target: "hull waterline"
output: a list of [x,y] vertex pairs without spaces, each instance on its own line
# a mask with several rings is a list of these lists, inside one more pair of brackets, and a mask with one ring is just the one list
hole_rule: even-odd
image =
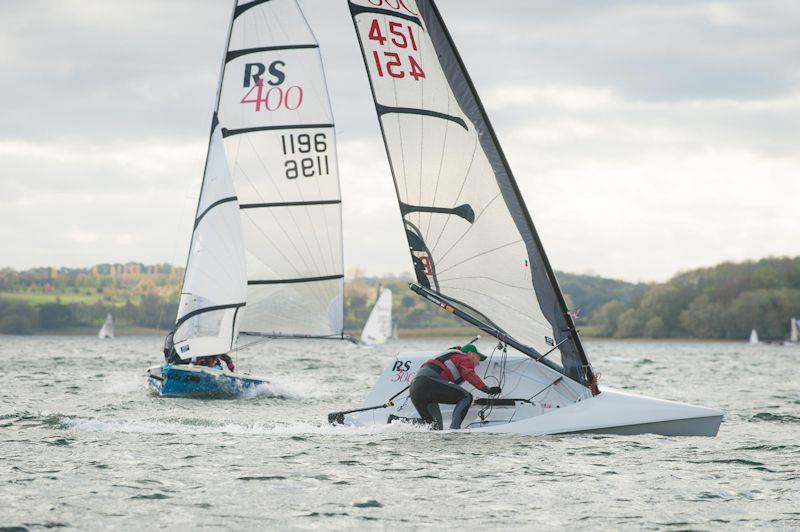
[[251,393],[258,387],[269,383],[266,379],[210,368],[185,365],[177,366],[167,364],[162,366],[155,366],[148,369],[148,385],[154,392],[163,397],[218,398],[231,398]]

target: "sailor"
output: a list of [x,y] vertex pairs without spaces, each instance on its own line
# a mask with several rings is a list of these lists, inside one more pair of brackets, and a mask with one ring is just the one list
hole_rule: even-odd
[[180,364],[181,360],[176,351],[174,345],[174,331],[171,331],[166,337],[165,339],[163,351],[166,363],[171,364]]
[[[229,371],[233,372],[235,368],[234,362],[228,354],[222,354],[215,356],[194,358],[190,359],[192,364],[208,367],[222,369],[221,363],[224,362]],[[174,331],[172,331],[166,336],[163,350],[165,359],[168,364],[179,365],[184,364],[189,364],[190,361],[181,359],[178,355],[174,345]]]
[[489,395],[501,394],[501,388],[497,386],[488,387],[475,372],[477,365],[486,358],[472,343],[459,348],[453,348],[438,356],[425,362],[412,381],[410,387],[410,397],[416,409],[425,422],[433,425],[434,430],[442,430],[442,418],[439,404],[455,404],[450,429],[460,429],[463,420],[473,400],[473,396],[459,385],[466,380],[476,388]]

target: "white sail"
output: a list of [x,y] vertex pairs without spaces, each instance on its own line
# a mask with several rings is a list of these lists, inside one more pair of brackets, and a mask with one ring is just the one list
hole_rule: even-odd
[[343,269],[341,206],[334,125],[318,44],[296,0],[240,1],[235,10],[220,92],[219,115],[232,175],[241,210],[247,265],[247,306],[242,312],[242,332],[260,335],[343,336]]
[[181,296],[174,338],[176,352],[184,359],[226,353],[231,349],[236,339],[240,322],[237,318],[246,303],[246,273],[244,244],[239,208],[225,155],[220,125],[215,124],[211,138],[208,156]]
[[749,339],[749,343],[754,345],[759,343],[759,339],[758,334],[756,329],[752,329],[750,335]]
[[360,339],[361,343],[367,345],[377,345],[385,343],[393,335],[392,320],[392,293],[390,289],[386,288],[382,288],[362,331]]
[[790,325],[790,342],[795,343],[800,342],[800,320],[794,319],[796,318],[791,318]]
[[[568,309],[512,174],[476,92],[434,3],[430,0],[349,0],[373,94],[394,180],[420,294],[445,308],[452,308],[476,325],[587,387],[594,377]],[[540,356],[555,347],[558,353],[545,359]]]
[[103,339],[113,339],[115,336],[115,331],[113,319],[112,314],[108,313],[104,323],[101,328],[98,334],[98,338]]
[[296,0],[236,0],[234,6],[220,79],[207,160],[173,341],[181,359],[226,353],[234,347],[239,334],[314,337],[343,337],[343,262],[341,228],[341,206],[333,120],[318,45]]

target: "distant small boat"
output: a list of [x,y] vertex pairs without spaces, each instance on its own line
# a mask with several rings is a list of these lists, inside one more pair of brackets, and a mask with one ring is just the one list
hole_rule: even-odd
[[800,320],[795,318],[791,318],[790,325],[790,343],[800,343]]
[[753,345],[760,344],[758,334],[756,329],[752,329],[750,335],[749,340],[749,344]]
[[378,345],[383,344],[392,337],[393,333],[392,322],[392,293],[390,289],[386,288],[379,288],[378,297],[361,333],[360,342],[365,345]]
[[112,314],[108,313],[105,321],[98,333],[98,338],[103,339],[111,339],[115,338],[115,331],[113,319]]

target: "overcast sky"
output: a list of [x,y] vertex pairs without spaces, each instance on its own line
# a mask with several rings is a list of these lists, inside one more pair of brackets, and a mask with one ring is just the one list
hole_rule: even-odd
[[[664,280],[679,271],[724,261],[800,253],[800,2],[794,0],[706,1],[518,0],[439,0],[438,4],[490,114],[551,259],[557,269],[633,280]],[[205,153],[210,116],[231,4],[222,0],[1,0],[0,43],[0,267],[86,266],[102,262],[184,263]],[[301,0],[321,44],[338,128],[347,268],[358,266],[373,274],[410,270],[401,222],[363,66],[345,0]]]

